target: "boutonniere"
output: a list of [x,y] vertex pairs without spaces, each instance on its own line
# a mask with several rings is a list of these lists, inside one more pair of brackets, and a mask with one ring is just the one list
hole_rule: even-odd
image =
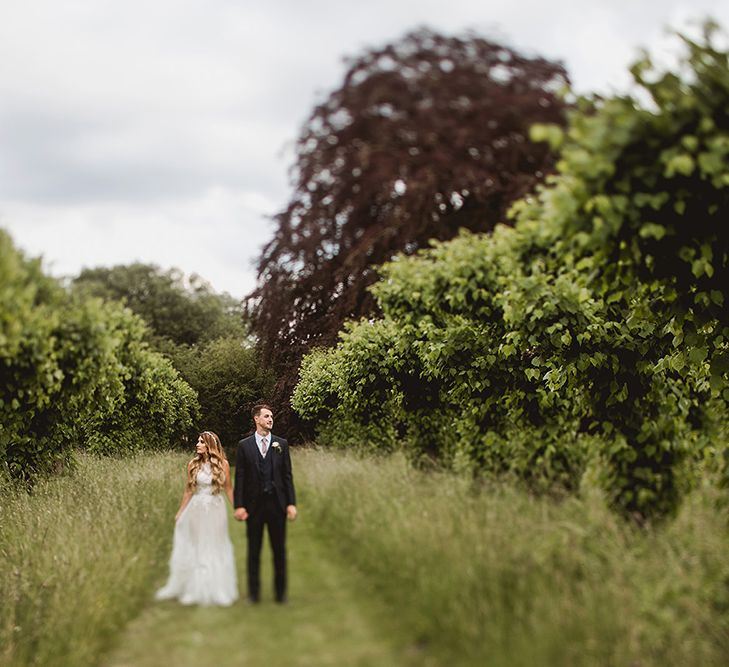
[[282,454],[282,449],[280,443],[276,441],[272,443],[272,448],[280,454],[281,452]]

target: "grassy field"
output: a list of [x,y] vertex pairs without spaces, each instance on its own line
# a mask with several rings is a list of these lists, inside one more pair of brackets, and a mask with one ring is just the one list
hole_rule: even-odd
[[[407,636],[398,636],[397,627],[389,628],[385,622],[387,607],[378,597],[370,594],[367,580],[334,557],[316,537],[311,523],[305,516],[289,526],[290,602],[284,606],[274,604],[270,549],[264,547],[262,565],[262,600],[259,606],[249,606],[243,600],[229,608],[184,607],[173,602],[152,604],[127,627],[108,656],[102,662],[103,667],[159,667],[166,664],[181,667],[213,666],[218,667],[253,667],[264,665],[275,667],[396,667],[401,666],[422,667],[419,651],[408,644]],[[239,586],[245,596],[245,528],[230,519],[230,531],[237,557]]]
[[184,459],[178,455],[157,454],[120,460],[80,457],[77,471],[67,476],[38,484],[31,494],[5,487],[0,493],[0,601],[0,664],[51,667],[83,667],[95,664],[118,631],[148,603],[150,592],[165,570],[174,513],[182,492]]
[[424,474],[411,469],[402,458],[364,459],[334,453],[306,451],[297,456],[302,506],[328,548],[371,582],[371,594],[386,602],[399,628],[439,664],[499,667],[529,665],[701,666],[729,664],[729,535],[726,513],[716,509],[716,492],[705,487],[688,499],[675,521],[644,533],[628,526],[606,509],[600,494],[587,488],[581,496],[560,502],[532,497],[506,484],[479,488],[450,474]]
[[[0,664],[123,667],[161,665],[291,665],[432,666],[609,665],[622,666],[723,665],[729,662],[729,535],[726,512],[716,509],[716,492],[708,487],[695,492],[672,523],[639,533],[606,510],[598,493],[588,490],[579,497],[561,501],[536,499],[508,485],[476,486],[450,474],[425,474],[413,470],[398,456],[376,460],[320,450],[298,450],[294,461],[301,517],[289,526],[290,604],[282,608],[271,603],[269,551],[264,550],[264,603],[258,608],[239,603],[228,609],[185,608],[173,603],[153,603],[152,594],[165,578],[175,511],[181,491],[183,455],[157,455],[122,461],[84,459],[74,475],[38,486],[32,496],[5,488],[0,499],[0,552],[5,566],[0,572]],[[243,527],[230,521],[244,594],[245,538]]]

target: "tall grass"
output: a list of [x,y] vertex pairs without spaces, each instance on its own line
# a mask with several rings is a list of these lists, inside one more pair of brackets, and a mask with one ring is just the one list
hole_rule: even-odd
[[99,656],[127,620],[134,616],[151,596],[168,562],[174,515],[182,490],[186,457],[179,454],[156,454],[115,460],[80,456],[78,468],[68,476],[38,483],[30,493],[5,484],[0,491],[0,664],[13,666],[80,667],[97,664]]
[[[400,456],[377,459],[319,450],[295,451],[295,469],[301,517],[327,547],[327,563],[291,563],[292,575],[308,566],[326,569],[331,558],[350,564],[371,584],[370,595],[383,599],[391,612],[380,621],[410,639],[418,664],[491,667],[550,666],[709,666],[729,664],[729,531],[726,510],[717,509],[716,491],[709,485],[691,494],[675,520],[645,531],[630,527],[606,509],[600,494],[586,487],[581,496],[558,501],[532,497],[507,483],[478,487],[452,474],[415,472]],[[186,455],[156,454],[119,460],[81,457],[78,469],[66,477],[37,484],[32,494],[7,486],[0,488],[0,664],[16,667],[33,665],[86,667],[95,664],[121,628],[147,604],[166,573],[175,510],[180,496]],[[325,620],[309,619],[314,632]]]
[[580,497],[559,501],[532,497],[513,486],[493,484],[479,489],[452,474],[426,474],[415,471],[399,456],[377,460],[321,451],[299,452],[296,463],[302,516],[315,523],[332,551],[369,576],[373,595],[383,596],[391,606],[391,621],[410,634],[415,646],[438,664],[489,666],[677,666],[729,664],[729,533],[726,515],[716,508],[716,491],[707,486],[689,497],[675,521],[647,530],[632,528],[610,512],[597,492],[586,489]]

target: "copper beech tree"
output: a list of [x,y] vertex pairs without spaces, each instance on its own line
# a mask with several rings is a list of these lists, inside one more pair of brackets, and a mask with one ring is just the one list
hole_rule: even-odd
[[538,57],[527,57],[510,48],[475,36],[446,37],[424,29],[349,61],[343,84],[314,109],[296,142],[296,161],[292,172],[293,192],[287,208],[275,216],[276,232],[258,259],[258,284],[246,303],[264,360],[278,376],[274,399],[284,418],[303,354],[314,346],[332,345],[345,320],[370,314],[375,306],[367,288],[376,279],[377,266],[401,253],[410,254],[428,245],[429,239],[449,239],[461,228],[482,232],[505,220],[509,204],[526,193],[552,168],[555,158],[545,143],[533,144],[527,137],[532,123],[565,123],[566,104],[561,93],[569,84],[564,66]]

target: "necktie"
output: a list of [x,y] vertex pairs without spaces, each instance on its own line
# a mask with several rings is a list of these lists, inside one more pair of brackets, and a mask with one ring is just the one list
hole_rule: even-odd
[[262,438],[261,442],[262,448],[262,454],[264,457],[267,451],[267,440],[266,438]]

